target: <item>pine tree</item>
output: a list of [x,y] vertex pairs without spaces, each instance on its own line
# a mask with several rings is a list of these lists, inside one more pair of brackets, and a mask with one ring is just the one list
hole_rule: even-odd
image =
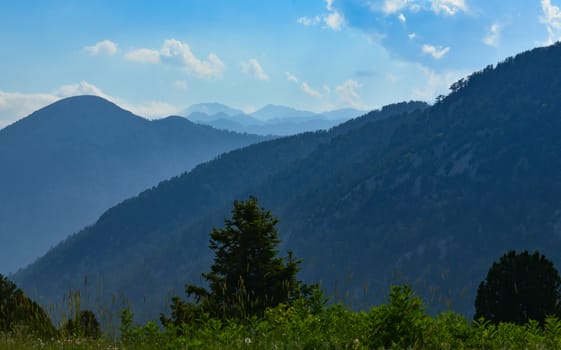
[[195,296],[197,302],[205,311],[218,318],[244,318],[248,316],[262,314],[267,307],[273,307],[281,303],[287,302],[298,297],[303,286],[295,279],[301,261],[293,258],[290,252],[286,258],[278,257],[277,247],[280,242],[276,227],[278,220],[272,216],[271,212],[259,207],[256,197],[251,197],[246,201],[235,201],[231,219],[225,219],[224,229],[212,229],[209,247],[215,252],[214,262],[209,273],[203,273],[202,277],[209,282],[209,291],[203,288],[191,285],[186,286],[187,294]]
[[44,338],[49,338],[56,335],[56,330],[50,319],[45,312],[38,304],[27,297],[22,290],[18,288],[15,284],[4,276],[0,274],[0,333],[7,333],[11,332],[16,328],[23,328],[28,333]]
[[560,315],[559,303],[561,299],[561,279],[552,262],[537,252],[530,254],[526,251],[518,254],[514,251],[510,251],[493,264],[488,273],[486,278],[479,286],[475,302],[475,319],[482,317],[494,323],[507,322],[523,324],[531,319],[543,323],[547,315]]

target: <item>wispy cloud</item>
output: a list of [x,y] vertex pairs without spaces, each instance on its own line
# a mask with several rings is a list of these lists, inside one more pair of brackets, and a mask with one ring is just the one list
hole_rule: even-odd
[[255,79],[260,80],[269,80],[269,76],[266,74],[264,70],[260,64],[256,59],[252,58],[253,59],[250,59],[246,62],[242,62],[242,72],[247,74]]
[[548,38],[546,44],[552,44],[557,41],[561,39],[561,9],[557,6],[553,5],[550,0],[541,0],[541,4],[543,15],[540,20],[546,27],[548,34]]
[[345,81],[339,85],[335,87],[335,92],[338,98],[338,104],[341,106],[350,107],[358,109],[365,109],[365,104],[361,102],[361,97],[358,90],[363,86],[356,81],[350,79]]
[[183,80],[177,80],[173,82],[173,87],[177,88],[175,89],[186,90],[188,88],[188,84],[187,81]]
[[[382,11],[387,14],[391,14],[396,13],[400,11],[408,6],[408,4],[410,4],[413,2],[410,0],[385,0],[381,8]],[[373,8],[373,6],[370,7]]]
[[111,56],[117,53],[118,49],[118,45],[110,40],[104,40],[99,42],[92,46],[85,46],[83,49],[86,53],[92,56],[100,56],[104,55]]
[[303,82],[301,85],[301,90],[306,94],[312,97],[318,98],[322,97],[322,94],[317,90],[309,86],[307,82]]
[[336,31],[340,31],[345,21],[344,15],[340,12],[333,8],[333,4],[335,0],[325,0],[326,4],[326,8],[328,12],[321,15],[322,16],[317,15],[312,17],[305,16],[297,18],[297,22],[305,26],[313,26],[318,24],[323,21],[326,28]]
[[24,94],[26,93],[0,91],[0,129],[14,122],[40,108],[59,99],[51,94],[42,93]]
[[442,13],[446,15],[452,16],[460,12],[467,12],[467,7],[464,0],[432,0],[432,4],[431,6],[433,11],[438,14]]
[[342,14],[336,11],[333,12],[324,17],[324,21],[326,25],[326,26],[335,31],[339,31],[344,23],[344,18]]
[[129,52],[125,54],[125,58],[130,61],[136,62],[143,63],[155,64],[160,62],[160,51],[144,48],[141,49],[135,50]]
[[152,64],[163,63],[177,66],[189,73],[191,73],[201,78],[214,79],[221,78],[225,69],[225,65],[216,54],[210,53],[205,61],[194,55],[188,44],[175,39],[169,39],[164,41],[162,46],[159,50],[144,48],[128,52],[125,56],[127,60],[136,62]]
[[298,78],[294,75],[289,72],[285,72],[285,74],[287,78],[287,80],[295,83],[298,83]]
[[492,24],[487,35],[483,37],[482,42],[487,45],[495,47],[498,46],[498,43],[500,39],[501,29],[502,29],[500,25],[495,23],[496,24]]
[[445,56],[449,51],[451,49],[448,47],[441,47],[443,46],[436,47],[432,45],[425,44],[422,48],[422,52],[426,54],[430,54],[433,58],[438,60]]
[[404,14],[403,13],[399,13],[399,15],[397,16],[399,20],[403,23],[407,22],[406,21],[406,18]]
[[425,79],[425,83],[422,87],[413,89],[411,95],[411,99],[418,99],[426,101],[431,101],[439,95],[447,93],[450,86],[461,78],[467,75],[467,71],[450,70],[442,72],[437,72],[423,66],[419,67],[420,72]]
[[431,11],[437,14],[440,14],[452,16],[460,12],[466,12],[468,8],[464,0],[384,0],[381,6],[376,2],[369,2],[371,10],[380,11],[388,15],[397,13],[406,10],[412,12],[418,12],[421,10]]
[[297,22],[305,26],[310,26],[317,25],[321,20],[319,16],[312,17],[308,17],[304,16],[303,17],[299,17],[297,20]]

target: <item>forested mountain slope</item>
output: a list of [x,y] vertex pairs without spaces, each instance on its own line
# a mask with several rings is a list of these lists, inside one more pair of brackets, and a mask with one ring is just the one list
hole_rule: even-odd
[[142,305],[154,316],[167,304],[170,288],[180,288],[175,292],[181,292],[183,284],[189,279],[196,278],[207,267],[210,252],[206,249],[210,227],[221,224],[222,219],[228,212],[232,201],[267,185],[275,176],[295,163],[304,162],[313,152],[328,145],[331,140],[348,131],[393,115],[426,107],[423,103],[412,102],[393,105],[350,121],[327,132],[308,133],[264,142],[224,154],[210,162],[199,165],[189,173],[166,181],[134,198],[129,199],[105,212],[95,224],[70,237],[32,265],[14,276],[15,280],[32,295],[44,297],[46,301],[60,300],[70,287],[80,287],[86,278],[91,286],[101,283],[106,294],[123,293],[138,306]]
[[[356,307],[366,307],[380,300],[391,283],[408,280],[434,310],[450,307],[467,315],[472,315],[476,288],[492,262],[509,249],[539,249],[559,267],[561,262],[561,51],[561,44],[529,51],[478,72],[454,84],[451,93],[431,107],[363,123],[355,119],[355,127],[343,125],[328,132],[271,141],[228,154],[158,188],[109,211],[96,224],[55,249],[27,270],[16,276],[23,287],[36,289],[41,296],[62,293],[62,285],[77,284],[85,273],[103,278],[105,285],[131,296],[135,300],[159,300],[166,289],[186,283],[199,283],[199,274],[209,269],[210,252],[206,247],[210,230],[228,215],[232,200],[254,194],[281,219],[280,234],[285,246],[304,260],[301,277],[307,282],[321,281],[329,294],[336,294]],[[160,208],[175,208],[176,216],[157,219],[142,234],[126,231],[140,217]],[[112,247],[130,237],[138,237],[139,244]],[[125,266],[123,278],[116,280],[116,266]],[[292,140],[301,140],[303,148],[292,147]],[[166,192],[172,194],[162,201],[154,200]],[[93,245],[109,248],[86,250]]]

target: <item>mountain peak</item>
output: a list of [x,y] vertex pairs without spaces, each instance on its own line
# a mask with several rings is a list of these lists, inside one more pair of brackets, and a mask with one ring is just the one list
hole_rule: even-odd
[[244,114],[244,112],[238,109],[233,108],[223,104],[215,102],[208,103],[199,103],[191,105],[189,108],[185,109],[182,113],[183,116],[187,117],[193,113],[202,113],[211,116],[222,113],[230,116],[234,116]]
[[[68,126],[86,123],[85,127],[90,127],[94,124],[104,125],[106,127],[115,123],[125,124],[131,122],[147,122],[149,121],[132,113],[132,112],[125,110],[114,103],[101,97],[93,95],[82,95],[64,98],[38,110],[17,122],[13,125],[24,125],[33,120],[36,126],[47,123],[51,124],[56,121],[60,125],[64,125]],[[43,121],[43,124],[38,122]]]
[[81,108],[88,107],[92,107],[99,108],[102,106],[106,108],[121,108],[112,102],[102,97],[95,95],[78,95],[64,98],[57,101],[39,110],[49,109],[72,108],[80,107]]

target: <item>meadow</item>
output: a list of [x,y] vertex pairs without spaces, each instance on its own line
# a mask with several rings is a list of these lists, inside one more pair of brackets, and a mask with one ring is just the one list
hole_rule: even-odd
[[284,304],[268,309],[262,317],[253,316],[245,320],[219,320],[204,315],[190,324],[162,326],[155,321],[139,324],[133,323],[134,316],[128,308],[122,311],[119,324],[112,334],[102,334],[100,338],[94,339],[79,334],[63,334],[47,339],[41,339],[30,334],[23,328],[17,328],[0,338],[0,350],[47,349],[198,349],[557,349],[561,348],[561,320],[554,317],[547,317],[542,324],[534,320],[520,326],[510,323],[493,324],[483,320],[470,321],[457,313],[447,312],[434,316],[428,315],[422,301],[408,285],[392,287],[386,302],[367,311],[354,311],[340,304],[327,305],[324,300],[301,299],[288,305]]

